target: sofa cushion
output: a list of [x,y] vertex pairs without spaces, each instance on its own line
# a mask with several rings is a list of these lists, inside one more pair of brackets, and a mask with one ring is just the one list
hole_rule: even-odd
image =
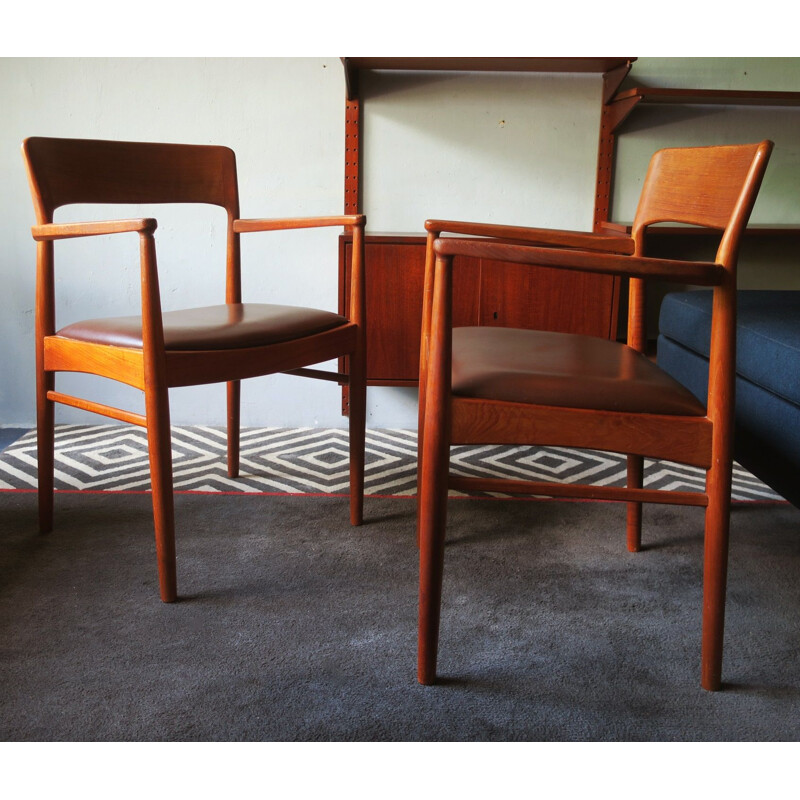
[[[737,375],[736,382],[736,399],[734,455],[736,461],[800,509],[800,484],[796,477],[800,468],[800,407]],[[661,335],[658,340],[659,365],[688,388],[705,403],[708,380],[708,359]]]
[[[780,290],[739,290],[738,295],[737,334],[737,374],[757,385],[795,404],[800,404],[800,291]],[[660,334],[677,342],[687,349],[708,358],[710,337],[712,292],[708,290],[669,293],[662,302],[659,324]]]

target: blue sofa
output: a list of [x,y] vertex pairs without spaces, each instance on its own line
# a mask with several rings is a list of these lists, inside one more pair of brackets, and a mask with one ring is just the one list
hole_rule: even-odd
[[[800,507],[800,365],[800,291],[766,290],[739,290],[738,295],[735,458],[742,465],[795,506]],[[660,313],[657,363],[704,402],[706,398],[711,315],[711,291],[697,290],[670,293],[663,300]]]

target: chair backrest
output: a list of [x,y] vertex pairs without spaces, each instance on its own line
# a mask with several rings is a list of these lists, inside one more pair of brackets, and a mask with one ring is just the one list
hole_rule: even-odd
[[769,140],[755,144],[663,149],[655,153],[651,160],[642,191],[640,202],[634,219],[632,232],[639,251],[643,240],[644,229],[649,225],[661,222],[696,225],[724,231],[719,256],[726,265],[730,255],[735,257],[739,237],[749,218],[773,145]]
[[60,206],[78,203],[100,204],[179,203],[202,203],[220,206],[226,209],[230,219],[239,217],[238,192],[235,156],[232,150],[223,146],[171,144],[35,137],[23,141],[23,151],[39,224],[52,222],[53,211]]

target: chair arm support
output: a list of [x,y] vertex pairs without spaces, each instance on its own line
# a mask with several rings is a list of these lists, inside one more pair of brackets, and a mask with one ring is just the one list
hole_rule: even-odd
[[613,254],[538,247],[469,239],[443,238],[434,242],[434,250],[440,256],[450,256],[461,255],[536,266],[560,268],[577,271],[618,275],[637,278],[655,278],[694,285],[714,286],[723,283],[725,278],[725,267],[711,262],[691,262],[676,260],[627,256]]
[[322,227],[343,226],[355,226],[364,227],[366,222],[366,215],[355,214],[346,215],[315,217],[260,219],[238,219],[233,222],[233,232],[240,233]]
[[437,220],[427,220],[425,224],[426,230],[435,234],[448,233],[486,237],[496,239],[513,240],[535,244],[556,246],[622,254],[630,254],[634,252],[634,240],[622,229],[611,229],[603,233],[500,225],[496,224]]
[[35,241],[52,241],[70,238],[132,232],[151,234],[156,230],[157,220],[150,218],[132,219],[89,222],[51,223],[32,226],[32,234]]

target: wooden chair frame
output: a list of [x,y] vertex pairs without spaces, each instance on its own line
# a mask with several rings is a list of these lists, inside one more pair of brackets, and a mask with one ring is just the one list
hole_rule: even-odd
[[[626,501],[628,505],[628,549],[638,551],[641,541],[641,503],[654,502],[692,505],[706,508],[701,686],[709,690],[720,689],[727,564],[732,451],[736,317],[736,267],[739,246],[772,149],[771,141],[753,145],[660,150],[652,159],[630,236],[612,228],[599,234],[435,220],[429,220],[422,331],[420,389],[418,542],[420,546],[419,646],[418,681],[431,684],[436,677],[448,489]],[[453,395],[451,389],[454,257],[468,256],[528,265],[613,274],[630,278],[627,345],[641,353],[645,347],[645,281],[653,278],[714,288],[707,415],[695,417],[531,405]],[[506,444],[555,445],[614,451],[628,455],[628,485],[624,488],[456,477],[449,474],[449,447],[454,444]],[[663,222],[699,225],[723,232],[714,263],[649,258],[644,255],[647,226]],[[643,456],[690,464],[708,470],[705,493],[667,492],[642,488]]]
[[[22,146],[38,222],[31,230],[37,246],[36,314],[37,413],[40,529],[46,533],[53,527],[54,407],[57,402],[147,428],[161,600],[169,603],[177,598],[169,400],[169,388],[220,382],[227,382],[228,474],[239,476],[240,380],[280,372],[348,384],[350,401],[350,515],[353,526],[361,524],[363,516],[364,450],[366,403],[365,350],[364,233],[366,218],[361,214],[279,219],[240,219],[235,154],[226,147],[31,137]],[[242,303],[240,235],[254,232],[344,226],[353,235],[350,299],[346,323],[320,333],[262,346],[204,350],[167,350],[165,346],[155,242],[156,218],[54,223],[53,216],[57,208],[75,203],[120,204],[200,203],[221,206],[227,213],[226,279],[225,304]],[[57,335],[54,243],[66,238],[135,233],[140,246],[142,347],[123,347],[72,340]],[[108,377],[144,391],[144,415],[58,392],[55,387],[55,373],[63,371],[88,373]],[[335,373],[307,367],[344,356],[348,372]]]

